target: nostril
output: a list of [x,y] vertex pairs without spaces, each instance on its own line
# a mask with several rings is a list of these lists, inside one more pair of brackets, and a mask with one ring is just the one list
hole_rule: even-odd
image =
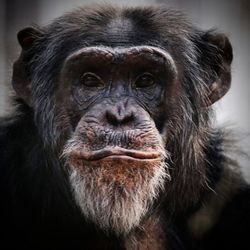
[[122,123],[127,124],[133,121],[134,120],[134,116],[133,113],[131,113],[125,116],[124,117],[122,121]]
[[108,123],[112,125],[117,126],[119,122],[116,116],[112,112],[108,111],[106,113],[106,118]]
[[117,112],[109,110],[106,113],[106,118],[108,123],[114,126],[125,125],[126,125],[134,120],[134,116],[133,112],[126,112],[124,115],[124,113],[120,111],[121,112]]

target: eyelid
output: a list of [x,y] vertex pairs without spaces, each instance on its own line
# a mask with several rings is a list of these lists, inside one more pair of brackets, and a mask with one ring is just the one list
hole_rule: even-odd
[[83,78],[86,76],[92,76],[99,80],[100,79],[101,81],[101,79],[97,74],[90,72],[86,72],[80,77]]

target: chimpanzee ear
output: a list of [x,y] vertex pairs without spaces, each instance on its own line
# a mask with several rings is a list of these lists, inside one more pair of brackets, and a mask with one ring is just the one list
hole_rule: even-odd
[[32,46],[37,39],[42,35],[41,31],[35,28],[31,27],[26,27],[18,32],[17,36],[20,46],[21,44],[22,49],[26,50],[32,47]]
[[201,59],[206,62],[205,71],[210,75],[208,84],[208,88],[207,101],[206,106],[212,105],[215,102],[221,98],[226,94],[230,87],[231,81],[231,64],[233,57],[233,53],[231,44],[228,38],[223,34],[206,33],[203,37],[204,40],[207,45],[207,51],[203,55]]
[[14,63],[13,68],[12,84],[15,91],[18,97],[22,98],[28,105],[32,106],[31,99],[31,89],[30,74],[28,65],[30,61],[36,52],[34,44],[38,39],[38,38],[42,37],[42,33],[39,29],[31,27],[27,27],[18,32],[17,36],[19,44],[21,45],[22,49],[22,51],[17,61]]

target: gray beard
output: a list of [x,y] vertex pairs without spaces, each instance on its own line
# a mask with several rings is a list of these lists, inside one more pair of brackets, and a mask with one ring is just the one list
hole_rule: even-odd
[[126,173],[124,173],[124,186],[122,182],[118,183],[112,180],[105,178],[105,168],[102,167],[93,169],[87,167],[80,169],[74,167],[70,167],[70,182],[72,186],[74,197],[84,216],[88,220],[95,223],[98,227],[105,231],[112,231],[119,235],[129,233],[133,228],[137,227],[144,216],[157,198],[160,191],[163,190],[165,181],[170,178],[168,173],[166,164],[163,162],[156,166],[152,167],[150,173],[149,173],[148,169],[133,168],[133,170],[129,170],[131,166],[128,166],[128,172],[131,171],[136,181],[132,182],[132,186],[126,187]]

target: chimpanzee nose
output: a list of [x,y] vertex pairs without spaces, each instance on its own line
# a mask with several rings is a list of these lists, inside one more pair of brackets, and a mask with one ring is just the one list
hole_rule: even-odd
[[106,111],[106,119],[109,124],[115,126],[121,126],[130,124],[135,121],[135,114],[132,106],[131,105],[127,105],[127,102],[120,102],[109,107]]

